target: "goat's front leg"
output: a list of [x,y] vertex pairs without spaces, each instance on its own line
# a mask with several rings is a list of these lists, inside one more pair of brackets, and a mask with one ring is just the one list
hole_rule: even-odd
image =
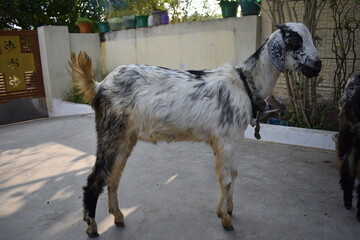
[[355,178],[350,175],[349,166],[349,162],[348,158],[345,158],[342,162],[342,164],[340,172],[340,184],[343,191],[343,202],[346,209],[351,209],[352,207],[353,192],[354,186]]
[[357,214],[356,216],[358,221],[360,221],[360,182],[357,186],[357,199],[358,197],[357,202]]
[[212,148],[213,148],[216,160],[215,168],[219,183],[220,187],[220,192],[217,209],[217,213],[218,217],[222,219],[222,225],[226,231],[234,231],[230,215],[232,214],[233,206],[232,198],[233,190],[233,184],[237,174],[235,167],[234,169],[233,154],[233,144],[228,143],[212,142]]
[[237,170],[236,166],[232,166],[231,171],[231,184],[229,194],[227,201],[227,211],[230,216],[232,215],[233,209],[233,198],[234,186],[235,180],[237,176]]

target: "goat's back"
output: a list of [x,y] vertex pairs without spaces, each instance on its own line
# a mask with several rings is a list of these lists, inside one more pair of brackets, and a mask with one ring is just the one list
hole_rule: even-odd
[[241,136],[250,120],[251,114],[251,104],[234,67],[227,65],[217,69],[202,71],[182,71],[146,65],[126,65],[117,68],[107,76],[97,89],[94,104],[96,103],[96,98],[106,98],[114,114],[127,114],[133,131],[138,131],[140,138],[152,142],[159,140],[171,141],[178,140],[186,140],[205,141],[214,136],[228,135]]

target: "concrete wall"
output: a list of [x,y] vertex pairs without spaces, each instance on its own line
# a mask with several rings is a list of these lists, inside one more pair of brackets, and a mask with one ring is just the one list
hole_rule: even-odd
[[45,90],[46,97],[48,110],[51,112],[52,110],[52,98],[63,98],[63,92],[68,88],[70,80],[66,67],[68,58],[70,53],[68,28],[65,26],[43,26],[38,28],[38,35],[41,59]]
[[69,34],[67,26],[43,26],[38,28],[38,34],[42,68],[43,74],[47,106],[50,113],[53,109],[53,99],[64,99],[64,93],[68,91],[71,87],[71,79],[68,71],[69,67],[68,61],[69,61],[71,52],[77,53],[80,51],[85,51],[89,54],[93,61],[93,65],[95,72],[100,72],[100,42],[98,34]]
[[101,42],[101,52],[103,63],[103,73],[110,72],[119,65],[128,64],[144,64],[155,65],[178,69],[209,69],[218,67],[225,63],[239,64],[254,52],[258,47],[260,43],[260,18],[256,16],[248,16],[247,17],[210,20],[197,22],[158,26],[154,27],[110,32],[104,35],[105,41]]
[[213,20],[207,21],[160,26],[111,32],[104,34],[104,41],[100,42],[99,34],[69,34],[66,26],[43,26],[38,28],[39,43],[47,104],[50,115],[53,110],[53,99],[63,99],[65,94],[71,87],[71,79],[68,72],[69,67],[68,63],[71,51],[77,53],[84,50],[92,58],[95,80],[100,80],[109,72],[118,66],[124,64],[144,64],[155,65],[178,69],[209,69],[218,67],[226,63],[239,64],[254,52],[260,44],[260,18],[256,16]]
[[70,39],[70,51],[76,53],[77,55],[80,51],[84,51],[91,57],[93,68],[95,81],[96,80],[100,81],[102,78],[102,73],[100,49],[100,39],[99,34],[96,33],[90,34],[70,33],[72,34],[69,34]]

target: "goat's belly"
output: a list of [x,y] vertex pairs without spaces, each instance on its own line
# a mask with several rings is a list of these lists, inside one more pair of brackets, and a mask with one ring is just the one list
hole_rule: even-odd
[[167,131],[143,131],[139,132],[138,139],[139,139],[143,141],[150,142],[155,144],[162,141],[165,142],[188,141],[207,141],[208,139],[207,134],[198,134],[200,133],[195,134],[191,131],[183,131],[169,130]]

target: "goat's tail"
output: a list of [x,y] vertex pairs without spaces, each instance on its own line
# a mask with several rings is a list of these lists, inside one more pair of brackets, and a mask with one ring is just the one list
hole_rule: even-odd
[[84,96],[83,100],[86,102],[91,102],[95,94],[96,88],[97,83],[93,80],[92,63],[91,59],[87,54],[86,52],[80,52],[78,56],[76,56],[76,54],[72,52],[71,55],[71,60],[70,65],[72,72],[71,71],[71,76],[73,79],[73,85],[79,89],[79,94],[84,94]]

